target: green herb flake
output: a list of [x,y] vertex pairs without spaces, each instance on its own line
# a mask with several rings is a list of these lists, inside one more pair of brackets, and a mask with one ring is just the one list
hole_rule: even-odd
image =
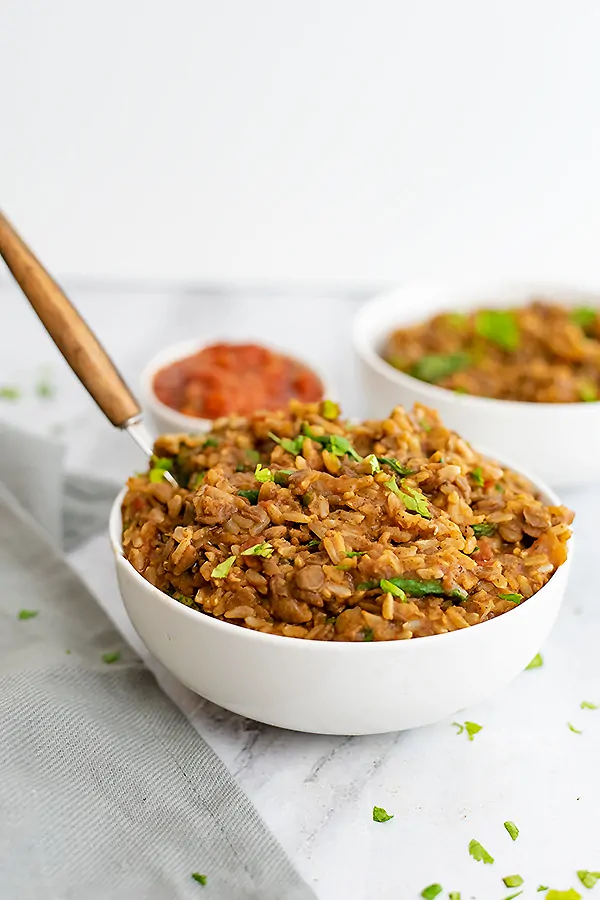
[[151,468],[148,474],[149,481],[152,483],[157,483],[162,482],[164,478],[165,470],[161,468]]
[[272,545],[267,541],[253,545],[252,547],[248,548],[241,553],[242,556],[256,556],[269,559],[273,555],[274,549]]
[[546,900],[581,900],[581,895],[572,888],[566,891],[550,890],[546,896]]
[[392,594],[392,596],[398,597],[402,602],[408,602],[406,594],[404,590],[396,585],[391,581],[385,579],[381,579],[379,583],[382,591]]
[[182,604],[189,607],[193,607],[194,603],[193,599],[186,596],[180,593],[176,593],[173,598]]
[[463,733],[465,729],[463,724],[456,722],[454,722],[451,724],[457,728],[457,735],[459,735]]
[[339,417],[340,413],[340,408],[338,404],[330,400],[326,399],[321,402],[320,412],[323,418],[333,421]]
[[519,874],[506,876],[502,879],[506,887],[510,888],[515,887],[520,887],[523,883],[523,879]]
[[426,580],[422,580],[400,577],[393,577],[388,580],[397,587],[402,589],[407,595],[415,597],[422,597],[431,595],[436,596],[445,596],[455,598],[461,600],[465,600],[468,595],[464,589],[458,588],[447,590],[443,586],[442,582],[436,579]]
[[332,435],[329,441],[329,445],[328,449],[335,455],[341,457],[345,455],[349,455],[354,460],[358,462],[362,462],[362,458],[355,450],[347,439],[341,436],[336,435]]
[[191,878],[195,881],[204,886],[205,885],[207,884],[207,876],[199,873],[192,873]]
[[580,705],[580,709],[596,710],[598,709],[598,705],[590,702],[588,701],[582,701]]
[[475,329],[477,334],[504,350],[512,352],[518,348],[520,341],[520,335],[518,322],[514,313],[507,310],[480,310],[475,317]]
[[373,629],[368,628],[368,629],[363,630],[362,635],[363,633],[363,642],[370,642],[374,641],[374,634]]
[[229,573],[236,559],[235,555],[232,555],[225,560],[219,564],[213,569],[211,573],[211,577],[216,578],[225,578]]
[[476,839],[472,839],[469,844],[469,853],[474,860],[483,862],[485,864],[493,864],[494,859]]
[[449,900],[461,900],[461,896],[460,892],[449,892]]
[[308,548],[316,547],[320,546],[321,542],[320,540],[310,540],[305,546]]
[[538,653],[530,662],[526,667],[526,670],[534,669],[543,666],[543,659],[542,655]]
[[56,393],[56,387],[47,379],[42,379],[35,385],[35,394],[41,399],[51,399]]
[[481,522],[483,523],[474,524],[472,527],[474,533],[477,537],[486,536],[491,536],[495,533],[497,528],[496,524],[487,522]]
[[549,886],[539,885],[537,889],[537,892],[547,891],[549,890]]
[[580,401],[585,402],[594,402],[598,400],[598,393],[595,385],[589,381],[585,381],[580,384],[578,392]]
[[585,331],[589,330],[595,324],[597,313],[595,309],[588,307],[579,307],[572,310],[570,314],[570,319]]
[[373,589],[379,586],[379,582],[375,581],[368,581],[360,583],[356,586],[356,591],[362,592],[363,591],[368,591]]
[[21,391],[18,387],[9,385],[0,386],[0,399],[2,400],[15,401],[20,399],[22,395]]
[[507,593],[505,594],[499,594],[499,598],[506,601],[511,602],[517,605],[522,601],[523,597],[520,593]]
[[301,453],[304,437],[300,435],[293,439],[285,438],[280,438],[270,431],[268,435],[273,441],[281,446],[285,450],[294,456],[297,456]]
[[404,490],[400,490],[395,479],[388,481],[384,485],[394,492],[403,502],[407,510],[418,514],[427,519],[431,519],[432,515],[427,504],[426,497],[418,490],[403,484]]
[[369,464],[371,470],[371,474],[375,474],[381,471],[380,463],[377,457],[373,454],[370,454],[363,460]]
[[504,900],[515,900],[515,898],[523,894],[523,890],[520,890],[504,898]]
[[511,821],[507,821],[503,823],[506,830],[510,836],[513,841],[517,841],[516,840],[519,834],[519,830],[515,823]]
[[245,490],[247,489],[239,489],[237,493],[240,496],[246,499],[254,506],[258,501],[259,493],[258,489]]
[[578,870],[577,875],[579,879],[584,886],[589,889],[593,888],[600,877],[600,872],[597,872],[585,870]]
[[274,476],[270,469],[266,467],[264,467],[259,463],[256,467],[254,474],[256,480],[260,483],[273,482],[274,480]]
[[219,441],[216,437],[210,436],[204,440],[203,448],[211,447],[215,448],[219,446]]
[[39,615],[39,611],[37,610],[21,609],[18,613],[17,618],[20,620],[26,620],[34,618]]
[[468,366],[470,362],[470,358],[468,354],[459,352],[448,354],[433,354],[421,357],[408,371],[411,376],[423,381],[434,384],[439,382]]
[[482,487],[484,484],[484,480],[482,471],[481,467],[477,467],[470,472],[471,478],[476,485]]
[[107,652],[102,655],[102,661],[106,664],[112,664],[120,660],[121,656],[120,651],[114,651],[112,652]]
[[346,556],[351,558],[363,556],[366,552],[367,551],[354,551],[350,550],[352,551],[346,551]]
[[401,465],[397,459],[390,457],[376,457],[377,461],[382,465],[389,465],[397,475],[403,477],[415,474],[415,470],[409,468]]
[[425,900],[434,900],[443,890],[442,886],[438,884],[432,884],[422,890],[421,897]]
[[578,729],[570,722],[568,722],[567,725],[570,731],[576,734],[582,734],[582,731]]
[[468,735],[468,739],[473,742],[475,734],[482,730],[483,726],[473,722],[465,721],[465,729]]
[[386,822],[395,817],[387,813],[385,809],[374,805],[372,816],[374,821],[380,823]]

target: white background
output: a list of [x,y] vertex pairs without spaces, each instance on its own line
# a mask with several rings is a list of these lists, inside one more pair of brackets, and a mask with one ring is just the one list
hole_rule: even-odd
[[0,203],[52,269],[61,275],[273,282],[281,281],[367,286],[430,276],[502,273],[600,282],[600,5],[594,0],[277,0],[52,0],[2,0],[0,7]]

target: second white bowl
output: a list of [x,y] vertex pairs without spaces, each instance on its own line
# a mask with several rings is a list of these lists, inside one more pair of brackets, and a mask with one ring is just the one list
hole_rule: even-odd
[[482,307],[504,307],[525,305],[532,297],[543,297],[568,306],[600,306],[600,295],[590,291],[538,284],[519,285],[487,284],[445,285],[425,284],[409,285],[374,299],[360,309],[354,321],[353,342],[360,361],[368,409],[373,418],[384,417],[394,405],[402,404],[409,409],[417,402],[438,410],[444,423],[475,445],[485,445],[501,458],[511,458],[519,468],[537,473],[545,481],[554,486],[572,486],[585,484],[600,478],[600,402],[552,404],[508,401],[461,394],[423,382],[395,369],[380,356],[386,339],[395,329],[418,323],[439,312],[467,311]]

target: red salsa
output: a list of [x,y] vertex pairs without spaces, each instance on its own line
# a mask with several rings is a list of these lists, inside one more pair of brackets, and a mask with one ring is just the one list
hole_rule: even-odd
[[272,410],[285,408],[291,398],[305,402],[314,402],[323,398],[323,386],[319,378],[305,365],[289,357],[255,344],[215,344],[159,370],[153,381],[154,392],[162,403],[189,416],[212,419],[233,414],[248,415],[258,410]]

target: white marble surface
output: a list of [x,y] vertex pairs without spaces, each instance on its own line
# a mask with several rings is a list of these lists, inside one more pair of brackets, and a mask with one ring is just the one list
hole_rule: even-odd
[[[591,525],[600,490],[594,485],[564,498],[577,510],[577,551],[571,584],[559,622],[543,650],[544,667],[524,673],[501,694],[459,716],[484,725],[472,743],[447,721],[411,732],[355,738],[302,735],[255,724],[217,708],[189,692],[149,660],[163,685],[228,765],[321,900],[412,900],[428,884],[439,881],[447,891],[461,891],[462,900],[499,900],[514,892],[503,885],[501,877],[519,872],[525,879],[523,899],[536,897],[539,883],[565,889],[579,886],[576,869],[600,869],[598,814],[600,798],[600,711],[580,710],[582,699],[600,703],[600,667],[597,648],[600,631],[599,592],[593,562],[596,545]],[[83,288],[72,285],[69,291],[133,385],[145,360],[162,345],[193,333],[261,337],[293,349],[329,368],[348,413],[362,414],[363,404],[348,341],[349,323],[359,299],[307,297],[299,293],[241,294],[213,291]],[[53,431],[65,443],[68,467],[121,481],[140,462],[137,449],[107,425],[74,378],[15,288],[0,288],[0,385],[15,383],[26,393],[18,403],[0,402],[0,416],[41,431]],[[131,642],[140,647],[120,603],[104,536],[78,551],[72,560]],[[496,859],[494,866],[472,861],[466,848],[475,836]],[[58,388],[52,401],[35,397],[33,388],[43,370]],[[372,805],[383,805],[395,818],[384,825],[371,822]],[[502,826],[506,819],[515,821],[522,832],[514,844]],[[570,721],[583,732],[575,735],[566,725]],[[290,697],[300,688],[290,684]]]

